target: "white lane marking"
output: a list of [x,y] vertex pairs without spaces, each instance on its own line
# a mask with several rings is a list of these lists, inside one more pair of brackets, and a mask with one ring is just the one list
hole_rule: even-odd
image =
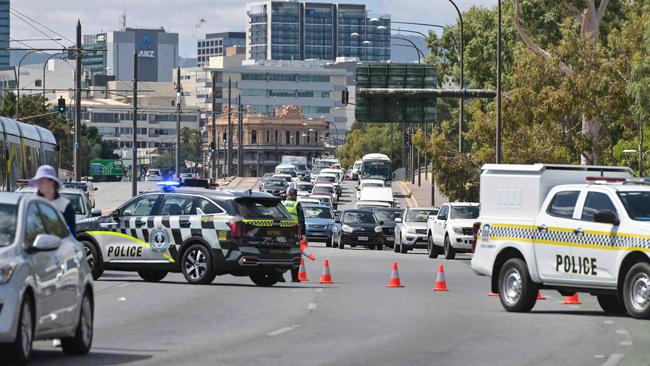
[[614,321],[610,320],[606,320],[602,322],[605,324],[610,325],[614,324]]
[[321,292],[324,290],[321,288],[319,288],[315,291],[317,292]]
[[610,356],[605,362],[604,362],[602,366],[613,366],[618,364],[622,359],[624,355],[625,354],[615,353],[611,355]]
[[124,287],[129,286],[129,283],[125,283],[120,285],[119,285],[115,288],[120,288]]
[[604,359],[607,357],[604,355],[594,355],[594,358],[597,359]]
[[629,335],[629,333],[625,330],[618,329],[617,331],[616,329],[616,333],[622,335]]
[[121,297],[116,300],[121,301],[123,301],[121,302],[126,301],[126,298],[125,297]]
[[632,342],[630,341],[621,341],[620,344],[622,346],[631,346],[632,344]]
[[315,310],[317,306],[317,303],[312,303],[314,302],[308,304],[308,310]]
[[276,336],[290,331],[300,326],[299,324],[295,324],[295,325],[287,327],[284,327],[275,331],[271,332],[266,335],[270,336]]

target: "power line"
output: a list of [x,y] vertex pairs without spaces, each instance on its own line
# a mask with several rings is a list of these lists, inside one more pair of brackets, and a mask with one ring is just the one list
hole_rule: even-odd
[[34,19],[24,13],[21,12],[14,8],[13,11],[20,14],[44,28],[73,44],[75,43],[68,38],[41,23]]
[[54,41],[61,46],[65,48],[66,48],[66,46],[59,42],[55,40],[49,35],[29,22],[19,15],[12,9],[8,6],[0,3],[0,7],[3,7],[7,9],[15,16],[29,26],[43,35],[49,39]]

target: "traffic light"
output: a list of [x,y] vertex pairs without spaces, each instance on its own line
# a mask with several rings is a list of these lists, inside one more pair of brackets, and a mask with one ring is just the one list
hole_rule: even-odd
[[343,105],[348,105],[349,103],[349,92],[347,88],[342,91],[342,96],[341,101]]
[[213,152],[216,150],[216,147],[214,143],[210,143],[210,151]]
[[410,132],[405,132],[404,135],[404,144],[407,146],[409,146],[411,142],[411,136]]
[[62,97],[61,96],[58,100],[58,112],[61,114],[65,114],[66,110],[66,100]]

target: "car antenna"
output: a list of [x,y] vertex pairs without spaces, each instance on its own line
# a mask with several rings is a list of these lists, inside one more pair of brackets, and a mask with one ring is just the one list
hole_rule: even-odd
[[249,196],[250,195],[252,194],[252,189],[249,189],[245,192],[247,192]]

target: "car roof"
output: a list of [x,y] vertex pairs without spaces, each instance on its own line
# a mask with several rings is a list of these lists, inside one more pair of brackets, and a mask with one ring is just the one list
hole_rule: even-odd
[[361,181],[360,179],[360,184],[369,183],[380,183],[384,184],[384,181],[379,179],[362,179]]
[[17,205],[20,201],[25,195],[13,192],[0,192],[0,204],[2,204]]
[[332,173],[322,173],[322,172],[321,170],[321,174],[318,175],[317,178],[320,177],[329,177],[336,178],[337,176],[336,174]]
[[453,207],[464,206],[477,206],[481,205],[479,203],[471,202],[456,202],[452,203],[449,203],[447,204]]
[[333,189],[334,185],[330,183],[319,183],[314,185],[315,189],[317,187],[332,187]]
[[343,214],[347,213],[364,212],[368,213],[372,213],[374,212],[370,209],[360,209],[356,208],[358,209],[348,209],[343,212]]
[[166,194],[172,194],[176,193],[181,194],[186,194],[213,198],[226,199],[249,198],[272,199],[279,199],[267,193],[252,191],[237,191],[225,189],[210,189],[191,187],[179,187],[166,192],[162,191],[159,189],[153,189],[146,192],[143,194],[153,194],[157,193]]
[[319,204],[313,203],[304,203],[306,204],[301,204],[303,208],[304,207],[312,207],[316,208],[331,209],[331,207],[326,205]]
[[[83,190],[75,188],[70,188],[64,187],[59,190],[59,193],[67,193],[72,194],[85,195],[85,193]],[[24,187],[20,187],[15,191],[18,193],[34,193],[38,190],[34,187],[26,186]]]
[[559,185],[553,188],[560,189],[573,189],[580,190],[590,188],[598,188],[608,190],[615,192],[619,192],[640,191],[646,192],[650,191],[650,185],[642,184],[637,184],[609,183],[596,183],[588,184],[582,183],[580,184],[575,184]]

